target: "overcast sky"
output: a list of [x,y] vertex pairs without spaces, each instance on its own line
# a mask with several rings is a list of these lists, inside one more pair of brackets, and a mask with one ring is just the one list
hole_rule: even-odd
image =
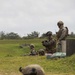
[[74,32],[75,34],[75,0],[0,0],[0,31],[4,31],[6,33],[13,32],[17,33],[22,36],[27,36],[25,35],[29,34],[34,31],[40,32],[40,34],[44,33],[48,31],[52,31],[54,34],[57,30],[58,31],[57,23],[60,19],[61,20],[65,23],[63,24],[69,28],[69,32]]

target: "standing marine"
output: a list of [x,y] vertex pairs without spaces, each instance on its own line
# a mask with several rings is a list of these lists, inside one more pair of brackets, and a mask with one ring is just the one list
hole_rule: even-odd
[[66,27],[64,27],[64,23],[62,21],[58,21],[60,22],[57,22],[57,27],[58,25],[59,30],[60,31],[56,32],[57,40],[57,51],[60,52],[61,52],[62,48],[62,41],[66,40],[66,39],[68,35],[68,28]]

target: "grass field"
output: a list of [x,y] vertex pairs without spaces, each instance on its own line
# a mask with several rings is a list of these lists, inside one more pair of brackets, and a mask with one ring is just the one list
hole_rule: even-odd
[[41,43],[41,41],[44,39],[30,39],[28,40],[0,40],[0,75],[22,75],[18,70],[21,65],[23,67],[28,65],[31,64],[38,64],[44,68],[46,75],[75,75],[75,55],[73,55],[69,57],[57,59],[46,59],[46,56],[24,56],[24,54],[28,54],[29,52],[30,51],[28,46],[27,46],[23,48],[18,47],[22,44],[33,44],[31,43],[35,44],[35,49],[38,50],[42,48],[44,48]]

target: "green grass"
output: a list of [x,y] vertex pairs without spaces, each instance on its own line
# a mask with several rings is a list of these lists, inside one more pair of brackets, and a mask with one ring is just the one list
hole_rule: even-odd
[[0,40],[0,57],[11,56],[18,56],[26,54],[28,54],[30,50],[28,46],[27,46],[23,48],[18,47],[22,44],[34,44],[35,45],[35,49],[38,50],[41,48],[43,48],[42,44],[41,43],[42,40],[40,39],[28,39],[30,40],[26,39],[28,40]]
[[42,48],[44,48],[41,43],[41,41],[44,39],[31,39],[29,40],[0,40],[0,75],[22,75],[18,70],[20,66],[24,67],[30,64],[37,64],[41,65],[44,69],[46,73],[46,75],[75,75],[75,55],[73,55],[69,57],[58,59],[46,59],[46,56],[23,56],[24,54],[28,54],[30,50],[28,46],[23,48],[19,48],[20,43],[21,44],[28,43],[26,44],[31,44],[31,43],[35,44],[35,49],[38,50]]

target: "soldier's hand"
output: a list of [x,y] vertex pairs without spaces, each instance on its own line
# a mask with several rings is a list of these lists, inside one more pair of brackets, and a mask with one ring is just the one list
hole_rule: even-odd
[[61,43],[62,42],[58,40],[57,43],[58,44],[60,45]]

